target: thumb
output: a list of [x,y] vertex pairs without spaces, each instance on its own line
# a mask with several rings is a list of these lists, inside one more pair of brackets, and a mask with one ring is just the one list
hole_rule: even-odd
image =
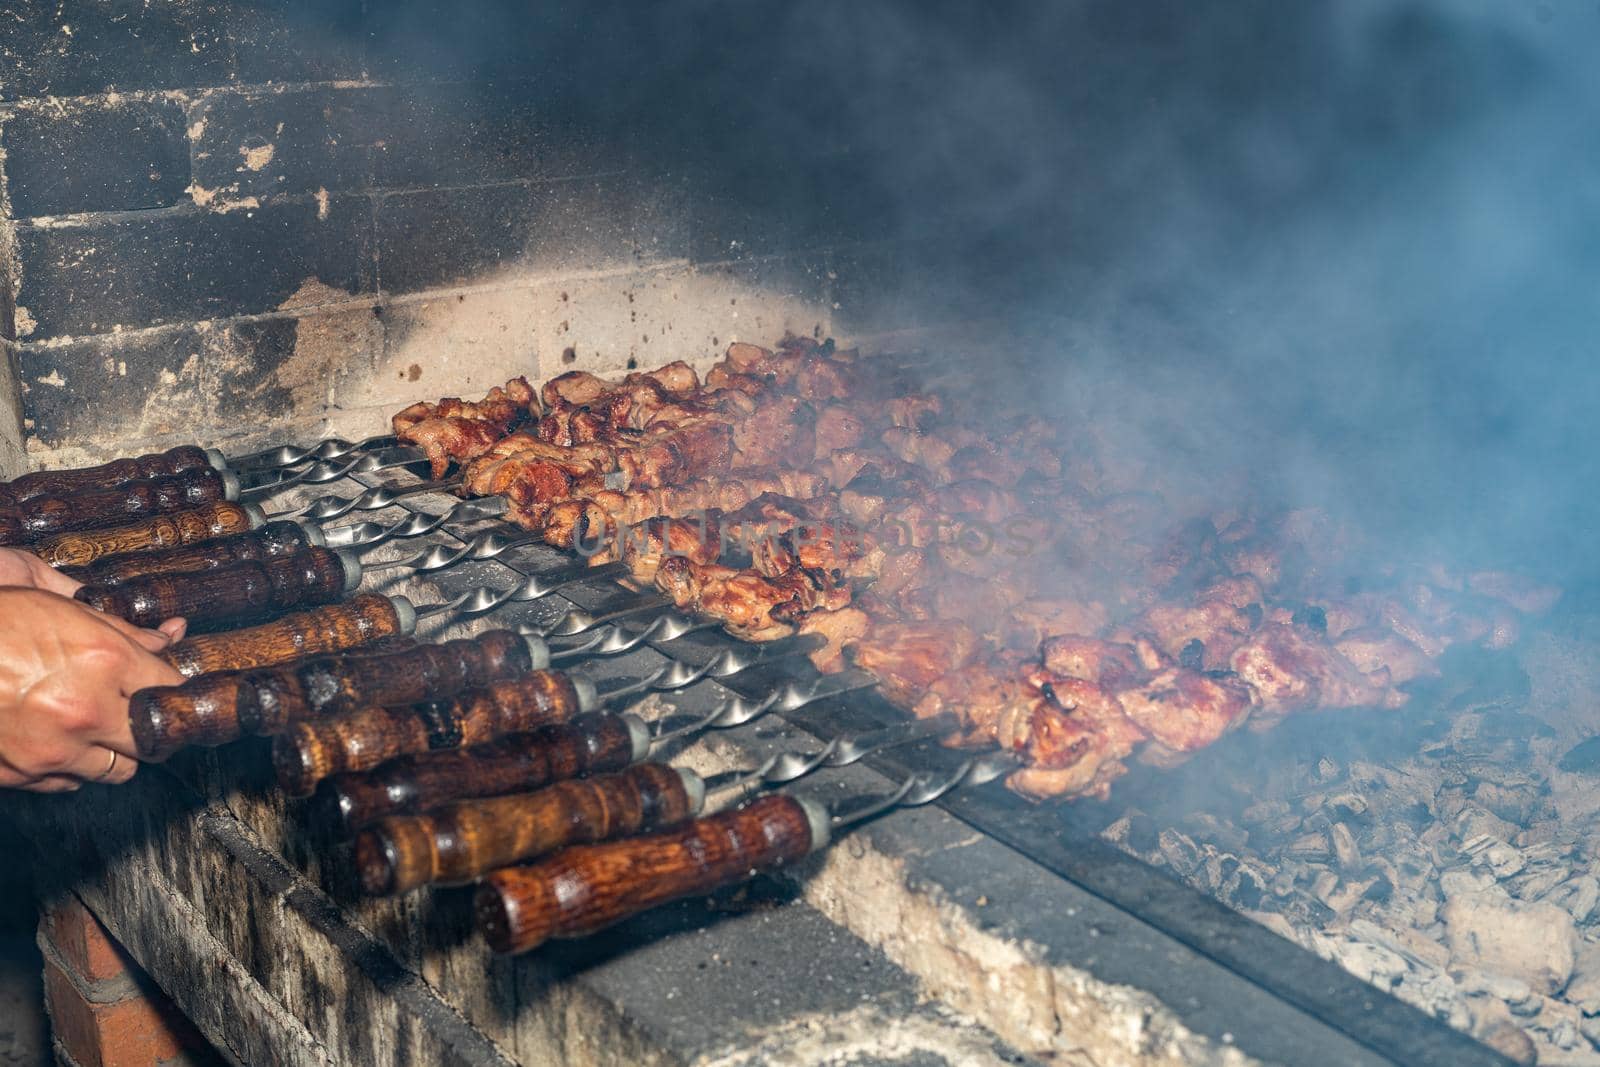
[[175,617],[163,621],[157,629],[168,637],[171,642],[175,643],[182,640],[186,634],[187,628],[186,618]]

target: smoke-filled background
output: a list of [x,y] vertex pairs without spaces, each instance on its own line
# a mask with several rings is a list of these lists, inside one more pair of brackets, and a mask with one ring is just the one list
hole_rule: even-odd
[[1118,425],[1122,446],[1199,484],[1245,468],[1288,503],[1331,503],[1395,541],[1467,562],[1513,562],[1573,582],[1593,576],[1596,363],[1595,100],[1588,45],[1600,31],[1600,6],[1590,3],[1344,0],[1289,4],[1087,0],[1072,3],[818,0],[803,5],[698,0],[660,5],[591,5],[565,16],[531,15],[523,5],[475,9],[450,39],[429,19],[427,55],[441,64],[537,69],[571,99],[574,128],[633,131],[643,164],[693,197],[759,221],[728,249],[816,234],[894,245],[899,267],[876,297],[908,304],[929,321],[990,316],[1026,333],[1012,369],[1068,419],[1086,411]]
[[1128,445],[1196,477],[1248,466],[1289,501],[1332,501],[1395,538],[1436,543],[1458,558],[1510,559],[1575,578],[1593,573],[1596,363],[1595,102],[1588,45],[1600,30],[1596,4],[1339,2],[1318,3],[806,4],[744,21],[733,4],[674,5],[658,14],[657,48],[680,59],[659,98],[683,103],[657,130],[664,150],[729,174],[755,202],[788,185],[816,184],[818,211],[851,214],[900,238],[924,239],[929,312],[998,310],[1033,328],[1033,352],[1054,368],[1036,388],[1058,395],[1064,418],[1082,407],[1124,423]]

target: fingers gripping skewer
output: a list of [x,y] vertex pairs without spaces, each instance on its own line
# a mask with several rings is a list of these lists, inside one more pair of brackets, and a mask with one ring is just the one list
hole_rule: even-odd
[[958,788],[991,781],[1016,766],[1008,753],[967,760],[949,774],[914,774],[888,793],[836,811],[810,799],[783,793],[765,795],[733,810],[694,820],[678,828],[636,838],[567,848],[531,865],[501,869],[485,877],[475,897],[476,922],[492,949],[503,954],[527,951],[550,939],[584,936],[655,906],[687,896],[705,893],[792,863],[827,846],[837,834],[894,809],[930,804]]

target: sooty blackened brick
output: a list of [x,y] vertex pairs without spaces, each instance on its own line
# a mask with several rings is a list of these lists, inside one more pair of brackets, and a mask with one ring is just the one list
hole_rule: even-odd
[[383,130],[372,121],[380,109],[376,89],[319,87],[302,90],[264,92],[221,92],[207,95],[191,107],[191,129],[194,133],[194,172],[196,185],[233,199],[313,193],[322,188],[332,193],[365,189],[371,182],[373,142],[383,138]]
[[234,77],[243,84],[332,81],[358,78],[362,73],[362,0],[274,0],[269,4],[247,2],[234,3],[226,16],[234,51]]
[[16,0],[6,5],[7,20],[0,36],[0,69],[7,73],[0,85],[0,100],[44,95],[65,96],[90,95],[110,90],[195,89],[242,83],[326,81],[359,77],[362,72],[361,0],[276,0],[270,4],[241,0],[39,0]]
[[562,178],[621,169],[624,162],[601,150],[593,133],[574,128],[569,120],[570,106],[541,82],[496,82],[394,87],[375,94],[382,110],[368,119],[375,138],[382,138],[374,147],[375,183],[382,188],[399,189],[446,185],[457,186],[520,179]]
[[18,227],[17,239],[23,282],[17,303],[27,307],[36,326],[29,340],[103,332],[118,326],[137,327],[272,311],[288,305],[331,301],[343,293],[371,293],[374,282],[371,253],[371,213],[365,199],[334,198],[323,212],[315,203],[288,203],[222,214],[179,210],[97,220],[79,227]]
[[316,310],[302,315],[243,320],[214,329],[216,359],[210,362],[208,382],[223,424],[247,425],[253,422],[300,419],[322,415],[339,399],[347,400],[362,393],[383,342],[383,324],[364,307]]
[[394,293],[579,267],[591,270],[625,265],[633,260],[636,190],[626,181],[607,179],[578,180],[393,194],[382,197],[378,207],[378,245],[382,289]]
[[205,342],[194,328],[185,326],[112,337],[97,337],[44,348],[25,344],[19,356],[27,434],[38,447],[115,445],[119,440],[165,436],[184,432],[185,427],[211,423],[210,402],[203,382]]
[[420,87],[324,87],[284,91],[229,91],[210,94],[192,107],[196,183],[234,198],[373,189],[403,190],[440,186],[466,186],[522,179],[573,177],[621,167],[623,162],[600,151],[593,136],[570,129],[557,106],[548,106],[537,85],[522,83],[489,85],[458,83]]
[[386,4],[370,5],[366,17],[366,55],[373,76],[389,81],[428,81],[540,70],[550,47],[551,21],[562,21],[564,5],[527,4],[524,0],[481,0],[467,5],[449,0],[394,0]]
[[98,93],[110,89],[165,89],[221,84],[228,80],[233,70],[233,50],[227,38],[228,19],[218,15],[216,3],[193,0],[174,0],[157,4],[129,0],[14,0],[6,5],[4,32],[0,34],[0,100],[42,95],[69,96]]
[[23,218],[85,212],[132,210],[172,206],[184,198],[189,179],[189,153],[182,110],[170,102],[125,100],[21,109],[4,122],[5,170],[14,218]]

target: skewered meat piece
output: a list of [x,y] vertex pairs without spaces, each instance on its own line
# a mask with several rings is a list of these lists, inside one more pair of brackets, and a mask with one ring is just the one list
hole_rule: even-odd
[[616,548],[609,553],[625,562],[632,578],[643,586],[653,583],[663,560],[670,557],[680,557],[701,564],[716,562],[723,554],[725,530],[722,512],[712,510],[695,516],[676,518],[662,516],[653,518],[626,528]]
[[725,467],[732,455],[732,435],[727,424],[708,420],[658,428],[641,433],[636,442],[618,451],[616,463],[625,476],[629,487],[656,487]]
[[1149,735],[1153,742],[1140,754],[1143,761],[1170,766],[1178,753],[1190,753],[1213,743],[1245,721],[1251,710],[1251,691],[1236,678],[1220,673],[1214,675],[1176,666],[1158,673],[1144,683],[1119,690],[1116,695],[1127,717]]
[[835,581],[851,578],[866,578],[876,576],[885,557],[884,551],[871,536],[843,523],[805,523],[777,532],[771,532],[754,543],[751,552],[755,569],[764,575],[775,576],[797,568],[827,573]]
[[1260,712],[1251,725],[1258,730],[1274,724],[1288,714],[1313,708],[1399,707],[1405,698],[1393,689],[1386,669],[1366,676],[1310,626],[1294,623],[1268,623],[1232,654],[1230,664],[1241,680],[1251,687]]
[[1436,676],[1440,671],[1432,660],[1413,643],[1394,631],[1376,627],[1363,627],[1345,632],[1334,643],[1334,647],[1362,673],[1369,676],[1387,669],[1391,683],[1398,686],[1418,678]]
[[1127,717],[1117,699],[1101,687],[1084,680],[1062,678],[1047,685],[1036,701],[1012,706],[997,722],[996,741],[1022,756],[1026,766],[1009,777],[1008,784],[1017,791],[1032,797],[1084,795],[1105,798],[1111,781],[1126,772],[1124,761],[1145,738],[1144,732]]
[[575,487],[574,496],[551,506],[545,516],[542,530],[545,542],[560,547],[571,547],[580,543],[602,549],[616,543],[616,530],[658,515],[681,516],[713,508],[733,513],[766,493],[795,498],[813,498],[825,485],[819,476],[803,471],[773,469],[740,471],[736,477],[698,479],[680,485],[626,490]]
[[867,438],[869,423],[862,413],[845,404],[833,403],[817,408],[813,427],[814,459],[824,460],[838,450],[856,448]]
[[828,643],[809,657],[818,670],[831,673],[844,669],[844,648],[864,638],[872,622],[866,613],[855,605],[832,610],[815,610],[808,614],[799,625],[798,632],[802,634],[820,634]]
[[882,692],[893,702],[912,707],[925,691],[948,672],[959,670],[970,664],[982,648],[981,638],[969,627],[951,623],[902,623],[876,626],[867,636],[849,649],[848,654],[856,666],[870,671],[880,679]]
[[[1053,635],[1091,633],[1103,631],[1109,620],[1109,614],[1103,603],[1095,600],[1062,598],[1032,598],[1016,603],[1005,616],[1001,634],[1003,643],[1010,647],[1034,649]],[[987,583],[994,587],[1000,583]]]
[[416,403],[392,417],[392,428],[400,440],[420,446],[430,460],[434,478],[442,477],[452,461],[462,462],[479,456],[501,439],[514,424],[529,414],[535,399],[531,385],[521,376],[507,382],[505,387],[493,387],[482,401],[469,402],[453,397],[444,398],[436,403]]
[[920,430],[933,427],[945,408],[939,395],[927,393],[914,393],[892,398],[887,403],[888,418],[892,426]]
[[930,684],[911,710],[920,718],[929,718],[948,713],[957,716],[961,724],[960,735],[951,739],[960,744],[983,744],[993,742],[997,737],[1002,719],[1030,709],[1042,696],[1026,682],[1023,662],[1016,656],[998,656],[947,672]]
[[1045,639],[1041,649],[1043,666],[1050,672],[1060,677],[1094,682],[1114,690],[1131,683],[1143,671],[1132,646],[1091,637],[1063,635]]
[[766,641],[790,635],[808,611],[836,610],[849,604],[849,588],[832,585],[822,575],[796,570],[777,577],[765,577],[750,570],[697,562],[681,556],[666,557],[656,573],[655,586],[678,606],[722,620],[730,633],[749,640]]
[[1193,604],[1159,603],[1148,609],[1127,629],[1149,635],[1167,655],[1177,659],[1193,648],[1199,648],[1200,660],[1192,666],[1214,669],[1226,667],[1231,655],[1262,620],[1259,589],[1252,578],[1229,579],[1202,591]]
[[810,403],[798,397],[780,396],[759,402],[752,411],[732,426],[733,448],[736,466],[770,467],[812,456],[816,452],[815,435],[816,411]]

